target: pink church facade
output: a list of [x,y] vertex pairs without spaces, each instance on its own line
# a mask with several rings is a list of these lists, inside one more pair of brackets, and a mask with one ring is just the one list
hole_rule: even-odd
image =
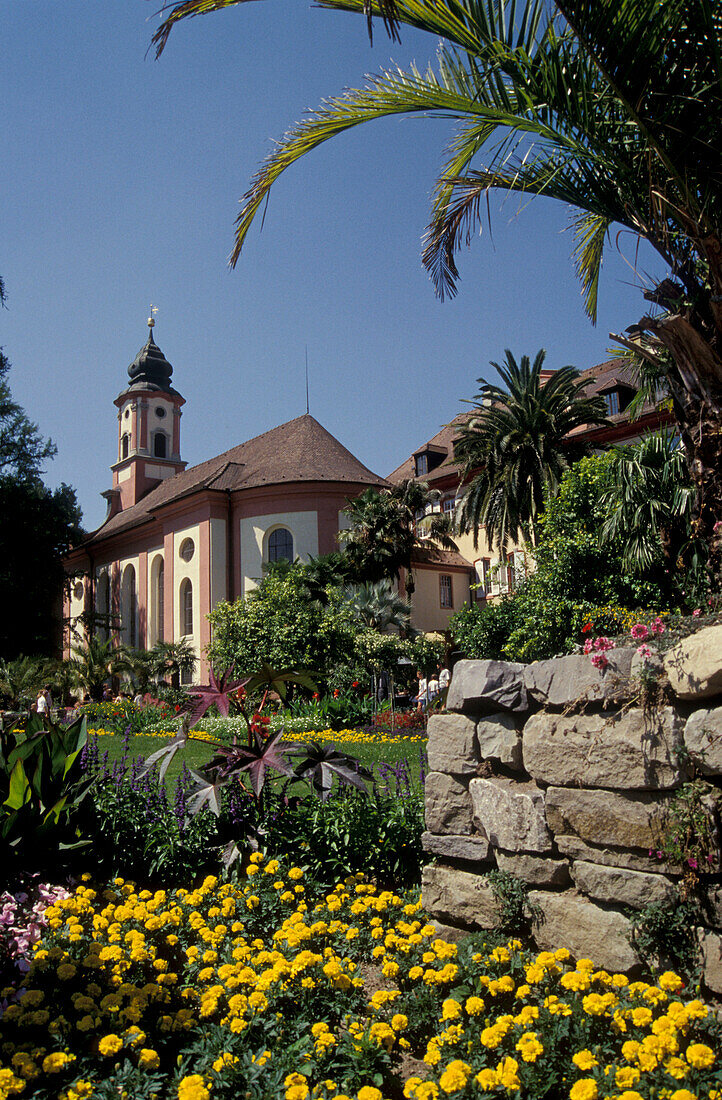
[[367,469],[308,413],[189,469],[181,458],[181,410],[185,400],[171,385],[172,368],[151,336],[129,368],[130,383],[114,402],[118,410],[118,458],[112,466],[112,488],[105,492],[109,510],[104,523],[64,559],[70,587],[65,602],[66,656],[71,646],[71,628],[96,614],[116,622],[119,639],[133,648],[150,649],[159,641],[188,640],[198,659],[194,680],[207,678],[205,650],[211,639],[208,613],[222,600],[231,602],[247,594],[260,582],[265,564],[284,558],[305,560],[338,549],[338,532],[347,524],[343,512],[347,502],[371,486],[382,487],[386,481]]

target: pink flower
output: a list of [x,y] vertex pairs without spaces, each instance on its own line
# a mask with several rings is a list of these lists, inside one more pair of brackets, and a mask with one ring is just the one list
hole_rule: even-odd
[[698,861],[694,858],[688,858],[687,861],[689,867],[694,870],[698,869]]
[[584,644],[583,651],[584,654],[588,654],[592,652],[593,644],[592,639],[586,639]]
[[701,609],[700,608],[696,608],[692,613],[693,617],[698,618],[696,617],[700,617],[701,613]]
[[599,653],[592,654],[591,661],[592,665],[596,668],[603,671],[608,665],[608,660],[604,652]]
[[615,643],[605,636],[601,636],[594,640],[594,647],[596,651],[602,653],[608,650],[615,648]]
[[661,635],[665,630],[665,625],[661,618],[658,616],[651,625],[651,629],[652,633]]
[[649,646],[645,644],[638,646],[636,651],[639,656],[646,660],[652,656],[652,652]]
[[636,623],[631,629],[630,633],[633,639],[643,641],[649,636],[649,631],[647,625],[640,623]]

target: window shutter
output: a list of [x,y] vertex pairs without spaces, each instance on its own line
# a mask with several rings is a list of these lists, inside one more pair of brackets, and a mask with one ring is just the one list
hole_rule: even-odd
[[491,578],[490,595],[499,595],[502,591],[502,582],[503,564],[497,559],[492,559],[491,566]]

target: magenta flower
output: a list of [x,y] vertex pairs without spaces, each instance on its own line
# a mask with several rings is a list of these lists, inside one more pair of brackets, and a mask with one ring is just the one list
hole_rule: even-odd
[[687,861],[689,867],[694,870],[698,869],[698,863],[695,858],[689,857]]
[[665,625],[661,618],[658,616],[651,625],[652,633],[661,635],[665,630]]
[[692,613],[693,617],[697,618],[700,617],[701,613],[701,609],[699,608],[695,608]]
[[649,659],[652,655],[652,652],[649,646],[645,644],[638,646],[636,653],[640,656],[645,660]]
[[649,637],[649,629],[645,624],[637,623],[631,628],[630,632],[633,639],[643,641]]
[[584,654],[588,654],[592,652],[593,647],[593,643],[592,639],[586,639],[584,644],[583,651]]
[[608,659],[604,652],[592,654],[591,662],[594,667],[602,671],[608,666]]

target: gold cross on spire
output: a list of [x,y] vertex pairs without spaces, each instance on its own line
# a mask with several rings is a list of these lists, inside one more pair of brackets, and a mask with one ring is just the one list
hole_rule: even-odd
[[158,311],[158,307],[154,306],[151,302],[150,309],[150,315],[147,321],[148,327],[152,330],[155,324],[155,315]]

